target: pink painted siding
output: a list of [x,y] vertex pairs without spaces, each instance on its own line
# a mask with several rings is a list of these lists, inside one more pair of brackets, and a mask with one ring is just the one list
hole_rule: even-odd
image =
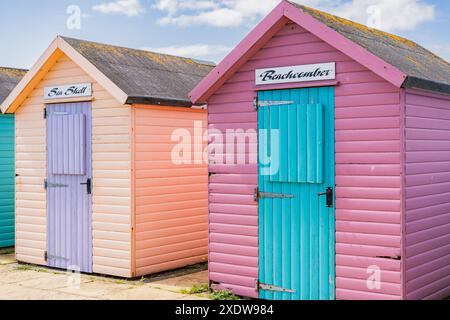
[[406,299],[441,299],[450,296],[450,96],[429,95],[419,92],[409,91],[406,95],[406,229],[405,240],[406,260],[405,265]]
[[[337,61],[337,78],[340,83],[336,88],[336,166],[337,202],[336,219],[337,299],[398,299],[402,297],[401,274],[401,261],[385,257],[396,257],[401,255],[401,214],[400,91],[392,85],[350,58],[297,25],[288,24],[234,74],[208,101],[210,128],[225,130],[231,128],[257,129],[257,114],[252,107],[252,101],[256,94],[254,82],[254,69],[262,67],[273,67]],[[217,288],[227,288],[240,295],[252,297],[259,296],[255,290],[255,281],[258,277],[258,206],[253,200],[253,192],[257,184],[257,165],[210,165],[210,199],[210,279]],[[367,267],[377,264],[382,270],[382,284],[379,290],[369,290],[366,285]]]

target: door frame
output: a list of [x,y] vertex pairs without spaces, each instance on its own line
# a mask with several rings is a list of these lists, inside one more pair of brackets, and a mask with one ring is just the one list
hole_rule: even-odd
[[[86,146],[85,156],[90,158],[90,162],[85,159],[86,167],[86,176],[90,177],[91,181],[93,181],[93,154],[92,150],[93,142],[93,132],[92,115],[93,105],[92,100],[84,100],[82,101],[70,101],[47,103],[44,104],[44,114],[46,138],[46,151],[45,164],[46,172],[45,176],[46,198],[46,244],[45,259],[46,265],[49,265],[48,253],[49,247],[49,195],[47,187],[47,180],[49,175],[48,170],[48,116],[49,112],[48,108],[54,107],[58,105],[63,106],[67,106],[81,104],[88,104],[88,110],[86,113],[86,124],[85,128]],[[90,264],[88,272],[93,273],[93,197],[93,182],[91,185],[91,193],[88,198],[89,203],[89,236],[88,240],[89,244],[89,260]],[[84,272],[80,270],[71,270],[77,272]]]
[[[333,88],[333,99],[331,108],[332,112],[331,114],[326,114],[325,117],[331,117],[328,120],[331,126],[330,130],[333,132],[332,137],[333,137],[332,141],[333,165],[334,166],[333,171],[334,175],[333,180],[333,188],[334,188],[332,213],[333,218],[329,226],[330,239],[329,243],[330,247],[330,255],[333,256],[330,262],[330,268],[329,275],[334,278],[326,280],[330,282],[331,294],[329,300],[336,300],[336,233],[336,203],[337,199],[336,194],[336,143],[335,115],[336,93],[335,87],[337,83],[325,83],[320,85],[308,87],[302,86],[291,86],[287,85],[258,88],[255,92],[255,99],[254,104],[257,115],[258,148],[258,186],[255,192],[255,196],[258,191],[260,184],[260,160],[259,156],[260,130],[259,107],[258,105],[260,93],[274,91],[310,89]],[[261,260],[261,225],[258,223],[258,257],[259,261],[258,266],[258,278],[256,281],[256,289],[260,297],[260,290],[261,270],[260,266]],[[260,209],[261,199],[257,200],[258,212],[258,221],[260,221]],[[279,288],[275,287],[275,289],[287,289],[285,288]]]

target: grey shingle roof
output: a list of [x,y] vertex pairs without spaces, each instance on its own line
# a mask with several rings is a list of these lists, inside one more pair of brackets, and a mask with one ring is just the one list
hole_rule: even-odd
[[8,68],[4,67],[0,67],[0,104],[4,101],[14,88],[20,81],[23,77],[26,74],[27,70]]
[[377,30],[324,12],[294,3],[291,4],[318,20],[337,32],[356,43],[370,52],[398,69],[408,76],[402,87],[412,87],[419,88],[441,92],[450,93],[450,63],[414,42],[401,37]]
[[129,97],[127,103],[138,103],[180,106],[192,106],[188,94],[214,67],[213,63],[146,51],[126,48],[92,42],[63,37],[61,37],[114,83]]

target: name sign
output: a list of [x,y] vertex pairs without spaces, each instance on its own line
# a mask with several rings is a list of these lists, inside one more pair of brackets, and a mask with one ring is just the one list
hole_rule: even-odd
[[329,63],[305,65],[293,66],[277,68],[259,69],[256,70],[256,85],[280,84],[285,83],[330,80],[336,79],[336,63],[334,62]]
[[92,83],[84,83],[82,84],[65,85],[59,86],[45,87],[44,92],[44,99],[48,100],[55,99],[73,98],[80,97],[92,97]]

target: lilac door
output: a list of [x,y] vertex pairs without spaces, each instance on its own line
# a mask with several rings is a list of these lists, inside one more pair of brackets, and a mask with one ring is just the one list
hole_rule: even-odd
[[46,182],[47,196],[47,252],[46,257],[48,266],[58,268],[76,270],[88,273],[92,273],[92,217],[91,213],[92,199],[91,126],[91,103],[85,102],[81,103],[72,103],[48,105],[46,109],[47,129],[47,178]]

